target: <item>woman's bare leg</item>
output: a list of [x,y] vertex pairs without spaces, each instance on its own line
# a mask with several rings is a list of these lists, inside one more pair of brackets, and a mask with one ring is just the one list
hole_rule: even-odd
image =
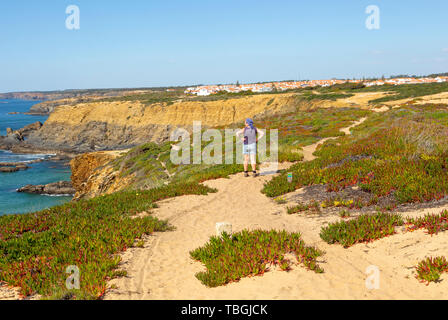
[[245,154],[244,157],[244,171],[247,172],[249,160],[249,155]]
[[253,172],[257,171],[256,170],[256,156],[255,154],[251,154],[250,157],[251,164]]

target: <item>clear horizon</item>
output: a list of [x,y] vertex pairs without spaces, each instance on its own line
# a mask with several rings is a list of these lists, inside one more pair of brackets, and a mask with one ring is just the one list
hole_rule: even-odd
[[[23,0],[0,4],[0,35],[2,39],[0,54],[0,92],[39,91],[52,91],[76,89],[140,88],[197,85],[202,84],[247,83],[285,80],[378,77],[405,74],[423,75],[448,72],[448,22],[445,17],[448,7],[448,1],[436,0],[426,2],[397,0],[392,3],[381,0],[345,0],[343,4],[332,1],[320,1],[312,3],[301,1],[287,1],[275,2],[246,0],[242,3],[235,1],[220,3],[206,1],[184,2],[140,1],[112,3],[101,0],[95,1],[77,0],[65,1],[49,0],[44,4]],[[80,30],[69,30],[66,26],[66,8],[75,4],[80,10]],[[379,29],[368,30],[365,23],[369,16],[365,8],[375,4],[380,10]]]

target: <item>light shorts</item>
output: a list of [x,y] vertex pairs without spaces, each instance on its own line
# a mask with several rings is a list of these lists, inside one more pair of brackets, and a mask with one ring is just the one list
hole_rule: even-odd
[[246,155],[256,155],[257,153],[257,144],[255,143],[251,143],[253,144],[244,144],[243,147],[243,154]]

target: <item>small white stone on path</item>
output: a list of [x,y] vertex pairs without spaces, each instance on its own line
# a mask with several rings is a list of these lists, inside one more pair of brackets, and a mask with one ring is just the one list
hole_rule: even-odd
[[278,172],[279,166],[278,162],[263,162],[260,166],[260,175],[270,175],[275,174]]
[[221,236],[223,232],[224,232],[230,235],[232,232],[232,224],[227,222],[219,222],[221,223],[216,223],[216,232],[217,236]]

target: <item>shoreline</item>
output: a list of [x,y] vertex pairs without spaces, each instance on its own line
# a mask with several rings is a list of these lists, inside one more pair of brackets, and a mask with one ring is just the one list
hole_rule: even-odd
[[41,112],[43,113],[33,112],[10,112],[6,114],[11,115],[22,115],[39,116],[47,116],[51,113],[45,113]]
[[28,144],[24,145],[15,144],[10,146],[6,145],[0,145],[0,151],[9,152],[14,154],[45,155],[51,156],[50,160],[51,159],[56,160],[69,160],[83,153],[81,152],[75,152],[66,150],[48,149],[44,149],[38,148]]
[[0,162],[0,166],[14,166],[26,164],[30,164],[42,162],[46,161],[63,162],[67,162],[77,155],[64,152],[55,153],[57,152],[46,153],[41,151],[17,152],[12,150],[4,149],[0,148],[0,152],[1,151],[14,155],[34,155],[40,157],[37,159],[28,160],[20,161],[14,161],[10,162],[6,161]]
[[[28,214],[36,211],[33,207],[33,199],[39,199],[38,202],[43,205],[42,209],[50,208],[56,205],[61,201],[71,202],[74,197],[74,193],[57,193],[59,190],[54,186],[61,182],[71,182],[71,169],[69,164],[70,158],[64,157],[55,153],[19,153],[19,155],[35,155],[39,157],[38,159],[19,159],[15,157],[16,153],[10,150],[0,150],[8,153],[3,162],[0,162],[0,168],[11,169],[10,171],[2,171],[6,175],[1,179],[5,179],[5,186],[9,186],[15,188],[8,191],[7,189],[3,190],[3,182],[2,185],[1,198],[5,203],[6,207],[0,211],[1,215]],[[38,191],[40,186],[42,186],[42,191],[46,191],[45,187],[53,187],[50,192],[28,192],[24,191],[20,192],[18,191],[27,187],[32,187]],[[23,199],[18,202],[26,204],[20,205],[16,205],[12,202],[8,201],[9,194],[14,198]],[[34,198],[26,199],[28,195],[43,196],[38,198]],[[17,176],[12,174],[17,173],[24,170],[32,172],[25,172]],[[10,161],[7,159],[10,154],[14,158]],[[21,192],[24,196],[18,196]],[[18,212],[23,209],[27,211]],[[37,163],[37,167],[32,165]]]

